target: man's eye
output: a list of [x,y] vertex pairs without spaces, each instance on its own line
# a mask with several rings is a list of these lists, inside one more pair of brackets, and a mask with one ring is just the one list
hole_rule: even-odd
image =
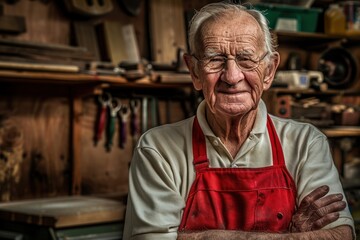
[[216,63],[223,62],[226,60],[224,59],[226,58],[222,57],[218,56],[220,57],[214,57],[208,60],[211,62]]
[[237,57],[237,64],[241,66],[246,69],[246,68],[250,68],[254,67],[255,62],[250,58],[248,57]]
[[251,57],[247,56],[238,56],[236,57],[237,61],[242,61],[246,62],[247,61],[253,61]]

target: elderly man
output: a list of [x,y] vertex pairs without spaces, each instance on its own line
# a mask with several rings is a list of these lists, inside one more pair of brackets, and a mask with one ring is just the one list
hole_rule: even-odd
[[352,217],[343,198],[343,192],[337,171],[333,163],[326,137],[311,125],[269,115],[261,98],[263,91],[270,88],[280,60],[279,54],[275,51],[264,15],[255,10],[249,10],[239,5],[224,3],[214,3],[203,7],[193,18],[189,34],[190,54],[186,54],[184,58],[190,71],[195,89],[203,92],[204,100],[199,106],[195,116],[180,122],[151,129],[142,136],[135,148],[130,170],[129,195],[126,215],[124,239],[301,239],[352,239],[354,226]]

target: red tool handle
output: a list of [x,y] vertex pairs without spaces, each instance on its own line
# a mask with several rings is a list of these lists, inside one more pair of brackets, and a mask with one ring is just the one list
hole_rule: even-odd
[[106,106],[102,106],[99,113],[98,122],[96,133],[95,142],[96,143],[101,139],[105,126],[105,125],[107,118],[107,108]]

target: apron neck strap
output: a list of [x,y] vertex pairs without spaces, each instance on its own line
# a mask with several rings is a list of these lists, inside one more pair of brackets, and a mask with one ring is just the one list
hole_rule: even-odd
[[195,170],[198,171],[205,168],[208,168],[209,164],[208,158],[207,157],[206,146],[206,142],[205,137],[201,128],[198,122],[198,120],[196,116],[195,116],[193,124],[192,139],[192,144],[194,160],[193,162],[195,167]]
[[272,151],[273,165],[285,165],[285,162],[281,144],[277,134],[273,123],[269,114],[267,117],[267,130],[269,134],[271,145]]

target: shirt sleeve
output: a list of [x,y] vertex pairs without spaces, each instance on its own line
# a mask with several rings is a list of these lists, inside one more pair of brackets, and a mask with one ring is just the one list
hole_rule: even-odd
[[124,235],[124,240],[133,240],[137,239],[148,240],[156,239],[171,240],[177,238],[177,232],[181,219],[181,212],[185,205],[184,201],[179,192],[174,181],[173,171],[168,162],[154,149],[147,147],[137,147],[134,152],[133,158],[131,162],[129,177],[129,193],[126,213]]
[[[342,193],[345,197],[342,186],[337,169],[333,161],[327,138],[321,134],[317,134],[307,145],[306,148],[299,153],[305,155],[301,158],[305,160],[298,169],[297,189],[298,195],[298,205],[305,196],[315,189],[323,185],[328,185],[330,189],[329,194],[338,193]],[[344,210],[340,212],[340,216],[338,220],[324,227],[328,229],[343,225],[348,225],[355,229],[353,219],[349,210],[348,206]]]

